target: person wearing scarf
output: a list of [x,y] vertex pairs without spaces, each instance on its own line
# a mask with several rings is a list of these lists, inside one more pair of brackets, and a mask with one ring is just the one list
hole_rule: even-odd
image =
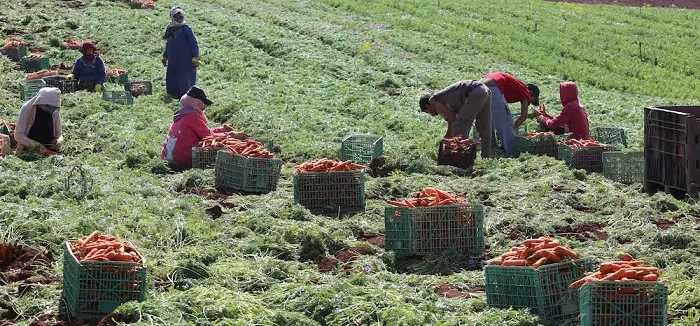
[[104,84],[107,78],[106,73],[106,69],[103,61],[99,56],[96,46],[91,42],[84,42],[80,50],[82,57],[78,58],[75,63],[73,69],[72,74],[68,76],[68,80],[77,79],[78,81],[77,90],[83,90],[94,91],[101,92]]
[[163,54],[162,63],[166,67],[166,85],[167,93],[173,98],[178,99],[182,97],[190,88],[196,84],[196,70],[199,65],[199,49],[197,40],[192,30],[187,24],[184,19],[184,12],[180,6],[175,6],[170,12],[171,21],[166,27],[163,38],[166,42],[165,50]]
[[202,89],[196,86],[192,86],[180,99],[181,108],[175,112],[167,137],[163,144],[161,158],[176,170],[180,170],[192,167],[192,148],[197,146],[203,138],[216,134],[225,133],[229,133],[229,136],[241,139],[248,138],[244,133],[234,131],[231,127],[226,125],[221,127],[210,129],[208,125],[208,120],[204,113],[205,108],[212,104]]
[[46,87],[38,91],[37,95],[28,101],[21,107],[16,125],[15,134],[15,138],[18,143],[16,150],[16,154],[22,153],[25,148],[31,149],[46,155],[55,153],[51,150],[59,151],[62,147],[63,141],[60,116],[61,98],[61,92],[58,88]]

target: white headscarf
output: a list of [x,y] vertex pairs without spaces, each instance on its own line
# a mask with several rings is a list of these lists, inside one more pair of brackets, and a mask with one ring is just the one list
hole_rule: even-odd
[[[31,144],[31,140],[27,136],[33,125],[36,111],[38,105],[47,105],[51,107],[58,108],[61,106],[61,92],[58,88],[50,87],[44,87],[39,90],[36,96],[29,100],[21,107],[15,130],[15,138],[17,142],[25,146],[29,146]],[[58,139],[62,137],[61,125],[59,112],[57,109],[52,113],[54,125],[54,138]]]
[[179,5],[174,7],[173,7],[170,12],[171,21],[168,26],[169,27],[182,26],[186,24],[186,23],[183,18],[183,22],[181,23],[176,22],[174,16],[179,13],[184,17],[185,15],[184,11]]
[[53,87],[44,87],[39,90],[36,96],[22,106],[47,105],[57,108],[61,106],[61,93],[60,89]]

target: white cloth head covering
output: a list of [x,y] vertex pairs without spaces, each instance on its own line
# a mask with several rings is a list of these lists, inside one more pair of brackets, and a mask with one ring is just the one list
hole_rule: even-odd
[[170,27],[177,26],[181,26],[186,25],[184,19],[182,23],[180,23],[176,22],[174,16],[179,13],[184,17],[185,15],[184,10],[180,7],[182,6],[176,5],[178,6],[173,7],[170,12],[171,21],[168,26]]
[[[57,108],[61,107],[61,92],[58,88],[52,87],[44,87],[39,90],[36,96],[28,101],[21,107],[15,130],[15,138],[17,142],[25,146],[29,146],[31,144],[31,140],[27,136],[33,125],[37,105],[46,105]],[[62,135],[62,130],[59,110],[54,110],[53,114],[54,132],[54,139],[61,139]]]
[[33,99],[28,102],[34,101],[34,105],[48,105],[52,107],[57,107],[57,108],[61,106],[61,93],[60,89],[53,87],[44,87],[39,90],[37,94]]

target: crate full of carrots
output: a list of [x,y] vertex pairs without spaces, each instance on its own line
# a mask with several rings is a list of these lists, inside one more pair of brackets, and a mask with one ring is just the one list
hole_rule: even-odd
[[525,135],[519,135],[515,137],[515,146],[519,153],[528,153],[536,155],[544,155],[553,157],[557,157],[558,145],[554,132],[537,132],[533,133],[529,133]]
[[464,139],[460,137],[455,137],[451,138],[443,138],[440,143],[438,152],[437,165],[447,165],[463,169],[468,169],[472,168],[476,157],[477,146],[477,142],[471,139]]
[[25,72],[30,73],[50,68],[50,63],[48,57],[44,57],[43,54],[30,54],[29,56],[25,56],[21,61],[21,67]]
[[583,169],[590,173],[594,172],[601,173],[603,172],[603,162],[602,153],[615,150],[614,147],[609,145],[600,143],[594,140],[586,140],[570,139],[570,140],[560,142],[558,146],[558,158],[564,160],[566,164],[576,169]]
[[293,174],[294,202],[311,210],[335,212],[363,211],[365,207],[365,173],[366,167],[349,161],[342,161],[334,159],[322,158],[295,165],[295,173]]
[[[252,139],[242,140],[226,137],[217,139],[218,143],[215,147],[223,146],[223,150],[219,150],[216,155],[215,173],[215,183],[217,187],[225,190],[229,190],[256,193],[266,193],[276,190],[283,162],[279,159],[274,158],[272,153],[267,150],[262,143]],[[204,143],[208,140],[205,138]]]
[[668,286],[660,280],[660,270],[655,267],[645,266],[645,261],[637,260],[627,254],[623,254],[620,260],[601,264],[597,272],[588,274],[570,285],[573,288],[581,287],[579,294],[580,309],[581,315],[579,324],[583,326],[602,325],[668,325]]
[[482,205],[469,203],[466,198],[460,197],[453,193],[430,187],[429,186],[408,199],[386,201],[391,206],[385,207],[385,242],[387,250],[391,250],[400,255],[423,255],[431,253],[437,253],[449,250],[461,253],[470,257],[479,257],[483,255],[484,249],[484,210]]
[[[223,143],[228,136],[219,136],[217,135],[204,139],[196,146],[192,148],[192,164],[193,168],[206,169],[215,167],[217,152],[226,148]],[[260,142],[271,154],[274,150],[274,140],[272,139],[255,138],[254,140]]]
[[2,53],[13,61],[18,62],[22,60],[27,54],[27,49],[25,44],[23,40],[12,39],[6,43],[2,48]]
[[152,82],[148,81],[134,81],[132,82],[128,82],[124,84],[124,90],[132,94],[132,96],[137,97],[141,95],[152,95]]
[[128,75],[128,71],[127,71],[123,69],[106,69],[106,71],[107,77],[109,82],[116,83],[120,85],[123,85],[129,82]]
[[96,231],[75,241],[66,241],[64,246],[63,269],[63,285],[62,300],[65,304],[66,313],[71,317],[80,320],[90,320],[103,317],[111,312],[124,302],[135,300],[140,301],[145,300],[147,285],[145,258],[139,253],[132,243],[118,237],[102,234]]
[[594,261],[590,259],[581,259],[573,250],[562,245],[555,239],[548,237],[525,240],[523,244],[514,248],[500,257],[487,261],[488,265],[484,267],[487,299],[487,304],[492,307],[503,308],[529,308],[532,313],[551,324],[560,325],[575,321],[579,313],[578,292],[569,285],[594,269]]

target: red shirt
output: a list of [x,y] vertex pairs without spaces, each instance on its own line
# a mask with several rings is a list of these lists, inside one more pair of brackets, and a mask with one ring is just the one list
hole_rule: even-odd
[[500,90],[503,94],[508,104],[509,103],[517,103],[524,100],[530,103],[531,94],[527,86],[523,82],[509,74],[502,72],[497,72],[484,75],[484,78],[489,78],[494,80]]

